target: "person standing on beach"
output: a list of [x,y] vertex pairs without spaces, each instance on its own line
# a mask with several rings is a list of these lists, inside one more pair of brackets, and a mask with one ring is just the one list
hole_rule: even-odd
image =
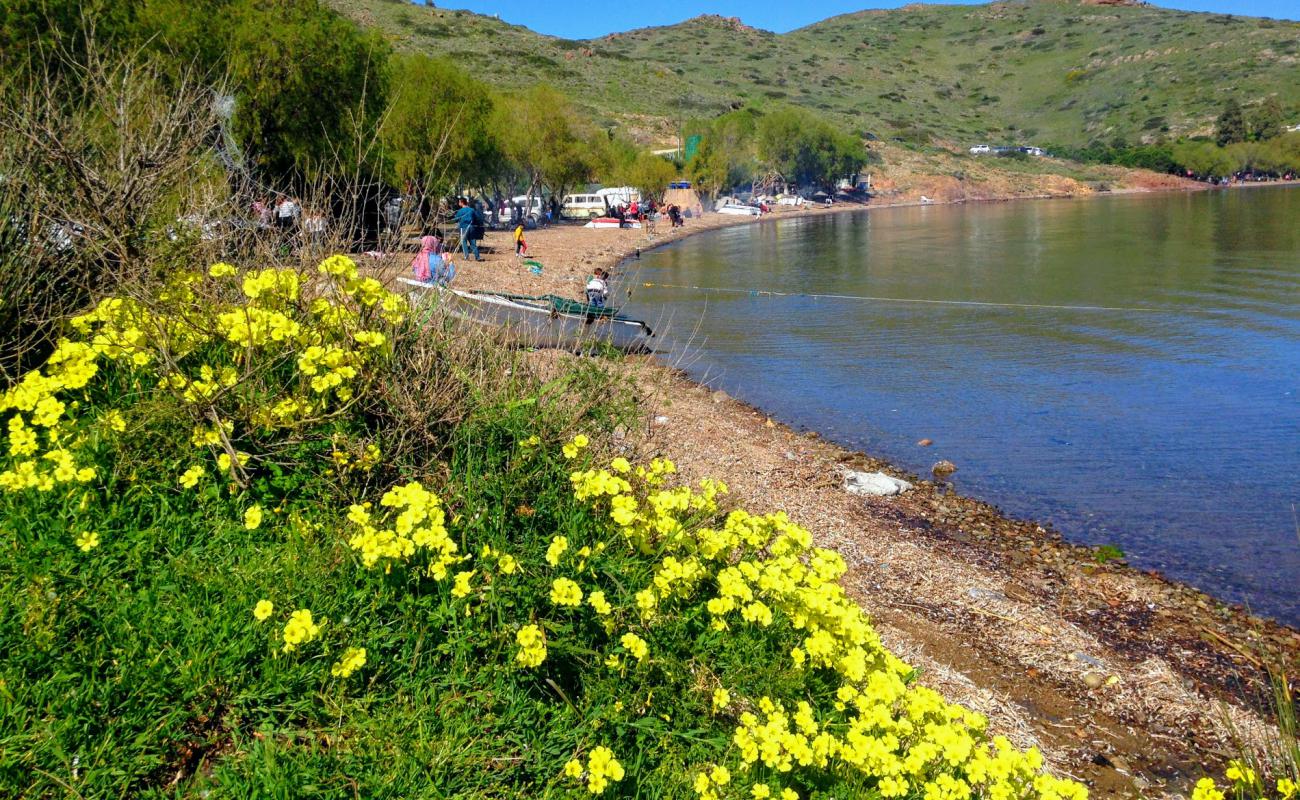
[[458,209],[454,212],[453,217],[456,222],[460,236],[460,243],[463,256],[468,260],[472,251],[475,261],[482,261],[478,246],[478,238],[473,238],[476,216],[476,211],[465,198],[458,198]]
[[524,237],[524,223],[518,220],[514,232],[515,252],[516,256],[527,256],[528,247]]

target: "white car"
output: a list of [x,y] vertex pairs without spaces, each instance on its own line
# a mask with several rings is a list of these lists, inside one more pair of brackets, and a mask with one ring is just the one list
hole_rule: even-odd
[[802,205],[806,202],[802,197],[795,195],[788,195],[780,197],[777,201],[777,204],[783,206],[792,206],[797,207]]
[[992,148],[987,144],[975,145],[969,149],[969,152],[974,155],[987,154],[992,152]]

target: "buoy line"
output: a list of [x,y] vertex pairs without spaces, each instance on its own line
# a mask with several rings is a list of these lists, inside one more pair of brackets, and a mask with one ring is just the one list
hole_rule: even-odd
[[745,294],[752,296],[799,297],[898,303],[983,307],[1052,310],[1157,313],[1168,309],[1152,308],[1018,303],[1001,303],[997,302],[910,298],[839,294],[790,292],[724,287],[709,287],[652,282],[643,282],[642,286],[683,289],[710,292]]

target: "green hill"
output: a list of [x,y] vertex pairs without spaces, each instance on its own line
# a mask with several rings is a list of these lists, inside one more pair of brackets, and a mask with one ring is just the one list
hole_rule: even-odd
[[455,58],[481,79],[508,89],[544,80],[566,91],[603,123],[616,123],[643,141],[669,141],[682,117],[709,116],[746,103],[782,100],[821,111],[859,131],[885,136],[933,137],[957,143],[1031,141],[1073,145],[1121,137],[1131,142],[1208,132],[1224,101],[1233,96],[1249,108],[1272,94],[1291,114],[1300,115],[1300,23],[1223,15],[1181,12],[1147,6],[1082,4],[1076,0],[1033,0],[974,6],[918,6],[843,15],[783,35],[759,30],[732,19],[704,15],[673,26],[647,28],[580,41],[553,38],[490,17],[388,0],[329,0],[333,6],[363,26],[379,29],[399,50],[416,50]]

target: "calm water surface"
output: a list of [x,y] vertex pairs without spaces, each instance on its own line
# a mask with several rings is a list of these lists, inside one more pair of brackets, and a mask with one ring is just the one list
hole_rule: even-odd
[[[1300,623],[1300,537],[1293,511],[1300,493],[1300,190],[1278,188],[1171,195],[899,209],[794,219],[703,234],[647,254],[637,263],[630,311],[661,320],[688,370],[783,420],[923,473],[940,457],[956,462],[958,491],[991,501],[1012,514],[1051,522],[1077,543],[1119,545],[1131,560],[1293,624]],[[644,281],[714,288],[997,303],[1103,306],[1129,310],[1030,309],[797,297],[640,285]]]

